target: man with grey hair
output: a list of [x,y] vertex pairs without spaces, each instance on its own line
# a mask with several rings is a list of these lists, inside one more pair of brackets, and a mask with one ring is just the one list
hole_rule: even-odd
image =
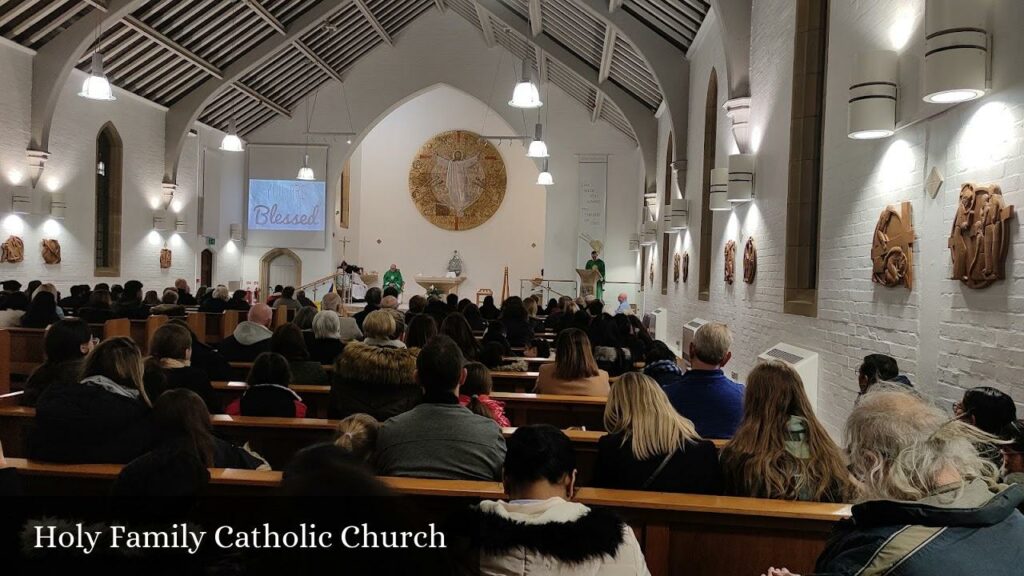
[[[887,387],[869,391],[855,407],[845,427],[851,471],[860,481],[858,503],[852,507],[852,519],[838,524],[814,571],[825,574],[840,574],[922,576],[983,574],[987,576],[1020,575],[1024,561],[1024,517],[1016,508],[1024,502],[1024,485],[998,485],[996,466],[978,454],[975,444],[992,439],[969,424],[953,419],[912,392]],[[769,575],[789,575],[788,570],[771,570]]]
[[732,335],[727,325],[719,323],[707,323],[698,329],[689,350],[691,369],[684,373],[676,367],[675,377],[664,377],[657,379],[676,410],[695,424],[698,433],[704,438],[727,439],[733,436],[742,419],[744,387],[728,378],[724,373],[723,368],[731,358]]

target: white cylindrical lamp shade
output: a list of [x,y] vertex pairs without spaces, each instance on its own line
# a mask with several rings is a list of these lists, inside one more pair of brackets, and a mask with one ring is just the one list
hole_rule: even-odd
[[687,229],[688,225],[688,201],[684,198],[674,199],[673,198],[671,206],[671,222],[670,229],[677,231]]
[[727,198],[727,194],[729,179],[729,168],[716,168],[711,170],[711,180],[709,200],[709,210],[716,211],[722,211],[731,210],[732,206]]
[[646,245],[652,245],[656,243],[656,238],[658,229],[658,225],[657,221],[650,220],[644,222],[641,240],[641,244]]
[[858,54],[854,66],[849,93],[848,120],[848,137],[852,139],[870,139],[888,137],[895,133],[898,75],[898,58],[896,53],[891,51],[872,51]]
[[50,216],[57,220],[62,220],[65,218],[67,205],[66,202],[65,194],[61,193],[51,193],[50,210]]
[[970,100],[983,96],[987,88],[988,40],[986,26],[987,9],[975,2],[966,2],[962,0],[927,0],[925,20],[925,51],[923,89],[925,102],[948,104]]
[[242,241],[242,229],[241,224],[230,224],[229,229],[230,240],[235,241]]
[[735,154],[729,156],[727,200],[732,203],[739,203],[748,202],[753,198],[754,156],[750,154]]

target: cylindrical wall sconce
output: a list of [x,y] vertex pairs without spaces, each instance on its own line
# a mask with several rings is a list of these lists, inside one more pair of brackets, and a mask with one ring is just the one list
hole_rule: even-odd
[[925,102],[945,104],[972,100],[983,96],[988,86],[988,34],[985,26],[987,13],[984,3],[968,2],[961,0],[927,0],[925,19],[925,52],[923,88]]
[[18,215],[27,215],[32,213],[32,199],[31,195],[25,187],[17,187],[12,194],[12,213]]
[[754,175],[754,167],[755,163],[754,156],[750,154],[735,154],[729,156],[727,198],[730,203],[741,203],[748,202],[753,199]]
[[732,209],[732,205],[728,200],[727,195],[729,180],[729,168],[716,168],[711,170],[711,180],[709,200],[709,210],[714,211],[726,211]]
[[182,218],[177,218],[175,222],[175,232],[180,234],[181,233],[185,233],[187,230],[187,226],[185,222]]
[[658,223],[655,221],[646,221],[643,226],[643,232],[641,238],[641,245],[652,245],[656,243],[656,239],[658,228]]
[[673,198],[671,206],[671,220],[670,229],[678,231],[688,229],[688,201],[684,198],[674,199]]
[[898,77],[898,55],[892,51],[873,51],[857,54],[854,65],[849,92],[848,121],[848,137],[852,139],[872,139],[889,137],[895,133]]
[[628,247],[628,250],[632,252],[638,252],[640,249],[640,235],[635,233],[630,236]]
[[229,231],[231,241],[242,241],[242,229],[240,224],[230,224]]
[[50,216],[57,220],[64,220],[66,213],[66,203],[65,194],[61,193],[52,193],[50,203]]
[[165,212],[154,213],[153,220],[153,230],[160,231],[167,230],[167,221]]

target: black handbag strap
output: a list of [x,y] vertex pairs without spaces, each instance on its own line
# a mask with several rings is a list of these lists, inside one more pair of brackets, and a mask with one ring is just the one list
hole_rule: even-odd
[[643,490],[647,489],[656,479],[659,475],[664,469],[675,454],[675,452],[671,452],[665,457],[659,465],[654,471],[649,478],[645,481],[641,487],[642,491]]

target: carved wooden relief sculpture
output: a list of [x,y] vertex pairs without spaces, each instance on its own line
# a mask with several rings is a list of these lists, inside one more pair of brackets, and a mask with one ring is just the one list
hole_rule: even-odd
[[725,257],[724,266],[724,279],[727,284],[733,285],[735,273],[735,266],[736,244],[733,240],[730,240],[726,243],[724,253]]
[[171,267],[172,261],[172,253],[170,249],[164,248],[160,251],[159,263],[161,269],[167,269]]
[[1009,242],[1009,230],[1007,224],[1014,216],[1014,206],[1006,205],[999,185],[980,186],[966,183],[961,187],[960,199],[954,220],[948,244],[950,249],[953,269],[951,278],[958,279],[971,288],[984,288],[1005,277],[1005,263]]
[[680,280],[680,276],[681,270],[680,271],[681,263],[681,257],[680,253],[676,252],[673,257],[673,275],[674,283],[678,284]]
[[41,243],[42,249],[42,255],[43,259],[46,264],[57,264],[61,262],[61,247],[58,240],[54,239],[43,239]]
[[910,202],[901,203],[887,206],[882,212],[875,228],[871,251],[872,265],[872,281],[888,287],[904,285],[910,290],[913,285],[913,246],[915,239],[915,233],[912,222],[912,206]]
[[12,235],[4,242],[0,246],[0,262],[19,263],[24,260],[24,243],[20,237]]
[[686,283],[688,279],[689,264],[690,258],[688,252],[684,252],[682,258],[682,279],[683,283]]
[[744,282],[748,284],[752,284],[756,278],[757,258],[757,253],[753,237],[751,235],[748,239],[745,245],[743,260],[744,272]]

